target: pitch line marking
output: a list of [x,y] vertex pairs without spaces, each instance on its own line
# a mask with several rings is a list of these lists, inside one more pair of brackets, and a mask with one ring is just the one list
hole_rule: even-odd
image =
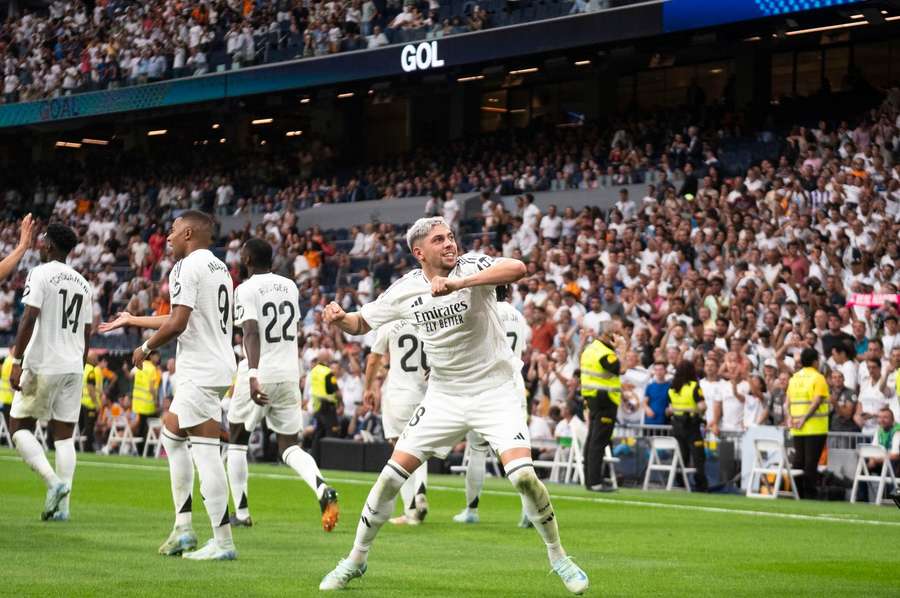
[[[591,503],[704,512],[721,514],[790,519],[802,521],[823,522],[894,527],[900,527],[900,521],[891,521],[860,519],[856,514],[840,515],[811,515],[750,510],[708,506],[608,498],[575,496],[564,494],[551,494],[551,498],[555,501],[565,500]],[[133,470],[144,470],[168,472],[168,468],[150,465],[119,463],[107,463],[99,461],[79,460],[78,465]],[[295,475],[251,472],[250,477],[266,479],[300,481],[299,477]],[[328,481],[344,484],[370,486],[372,481],[343,478],[332,478]],[[464,488],[439,485],[428,485],[429,490],[464,493]],[[481,494],[497,496],[518,497],[514,491],[492,490],[484,490]],[[12,456],[0,456],[0,460],[21,462],[20,458]]]

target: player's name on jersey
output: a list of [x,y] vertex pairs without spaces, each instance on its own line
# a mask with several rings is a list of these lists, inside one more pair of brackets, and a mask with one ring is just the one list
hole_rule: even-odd
[[79,285],[87,292],[89,289],[81,275],[73,272],[60,272],[49,279],[49,284],[56,286],[64,282],[73,282]]
[[414,310],[416,324],[424,326],[426,332],[433,332],[439,329],[445,329],[454,326],[458,326],[464,324],[464,319],[463,314],[469,309],[469,305],[464,299],[450,305],[442,306],[438,306],[423,310]]
[[259,286],[255,291],[260,295],[265,295],[271,293],[286,293],[290,292],[290,287],[285,284],[277,282],[273,282],[263,285]]
[[227,266],[222,262],[217,259],[213,260],[206,263],[210,271],[211,272],[215,272],[220,270],[227,271]]

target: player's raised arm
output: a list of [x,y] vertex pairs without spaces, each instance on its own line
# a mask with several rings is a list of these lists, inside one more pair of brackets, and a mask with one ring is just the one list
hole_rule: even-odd
[[0,280],[7,278],[15,269],[27,250],[31,247],[33,241],[34,225],[34,219],[30,213],[23,218],[20,227],[20,237],[19,242],[13,252],[0,262]]
[[525,264],[519,260],[508,258],[500,258],[493,261],[490,265],[476,273],[462,278],[452,279],[441,277],[432,278],[432,295],[437,296],[442,296],[461,289],[479,286],[494,286],[510,284],[519,281],[527,272]]
[[367,322],[362,318],[361,313],[355,312],[348,314],[335,302],[331,302],[326,307],[323,314],[323,319],[326,324],[331,324],[350,335],[363,335],[369,332],[371,328]]

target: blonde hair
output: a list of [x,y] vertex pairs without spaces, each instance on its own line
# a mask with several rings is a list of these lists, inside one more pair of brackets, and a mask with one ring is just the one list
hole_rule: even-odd
[[422,240],[437,226],[443,225],[449,229],[449,226],[443,217],[424,217],[419,219],[407,230],[406,239],[408,247],[412,251],[414,244]]

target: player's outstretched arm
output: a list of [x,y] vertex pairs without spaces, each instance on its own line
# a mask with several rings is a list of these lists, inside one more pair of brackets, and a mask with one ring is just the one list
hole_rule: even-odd
[[106,333],[116,329],[128,326],[147,329],[159,329],[170,317],[170,315],[156,316],[135,316],[127,312],[119,312],[113,321],[100,323],[97,330],[102,333]]
[[164,345],[178,337],[187,327],[192,308],[182,305],[175,305],[170,316],[163,316],[143,318],[138,319],[153,319],[158,318],[162,319],[162,323],[158,330],[152,336],[133,352],[133,364],[137,367],[141,367],[144,359],[150,352]]
[[499,258],[486,268],[474,274],[462,278],[452,279],[441,277],[432,278],[432,295],[437,296],[442,296],[461,289],[479,286],[496,286],[514,283],[521,279],[527,272],[525,264],[519,260],[508,258]]
[[14,251],[0,262],[0,280],[6,279],[15,269],[27,250],[32,244],[34,229],[34,219],[30,213],[23,218],[20,227],[20,239]]
[[371,328],[358,312],[348,314],[335,302],[331,302],[326,306],[323,316],[324,322],[335,326],[341,330],[351,335],[363,335],[369,332]]

